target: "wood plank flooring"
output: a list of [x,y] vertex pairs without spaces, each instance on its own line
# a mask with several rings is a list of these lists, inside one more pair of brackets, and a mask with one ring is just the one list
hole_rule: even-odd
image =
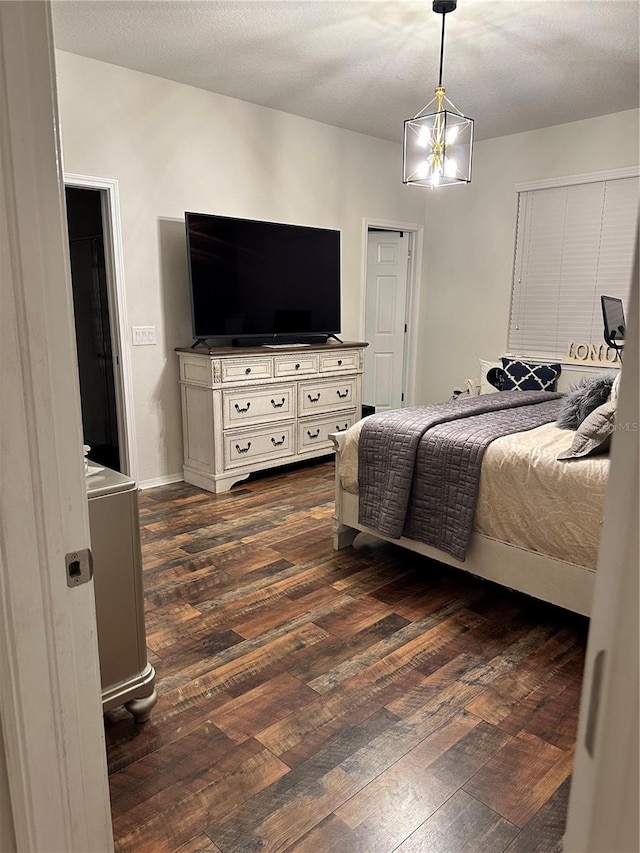
[[114,833],[119,853],[285,853],[529,853],[560,850],[572,767],[587,621],[365,536],[343,552],[332,551],[333,462],[271,472],[217,496],[182,483],[140,493],[148,654],[156,669],[159,700],[149,723],[137,726],[123,708],[105,715]]

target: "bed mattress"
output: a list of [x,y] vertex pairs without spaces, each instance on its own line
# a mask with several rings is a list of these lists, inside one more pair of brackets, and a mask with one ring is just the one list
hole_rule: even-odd
[[[562,462],[556,457],[571,446],[573,433],[550,423],[525,432],[516,433],[496,439],[487,447],[483,460],[473,528],[477,533],[567,562],[591,568],[596,567],[609,465],[609,456],[597,456]],[[352,493],[358,493],[358,441],[362,420],[347,432],[340,460],[340,475],[343,488]]]

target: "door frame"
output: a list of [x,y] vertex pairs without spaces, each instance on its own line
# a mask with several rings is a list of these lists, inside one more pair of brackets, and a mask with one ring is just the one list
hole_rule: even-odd
[[6,767],[11,807],[0,819],[12,822],[17,850],[29,851],[69,850],[102,853],[113,850],[98,654],[93,581],[69,588],[64,556],[88,547],[90,541],[82,444],[80,404],[56,96],[55,63],[50,2],[0,2],[0,304],[0,396],[3,408],[0,429],[0,716],[4,745],[0,760]]
[[132,365],[129,346],[125,344],[128,326],[118,180],[113,179],[64,172],[65,187],[100,190],[101,199],[108,306],[114,367],[114,375],[120,462],[122,472],[138,482],[137,450],[135,427]]
[[366,302],[367,294],[367,257],[368,235],[369,229],[379,229],[391,231],[401,231],[409,234],[410,238],[409,244],[410,252],[407,281],[407,301],[406,306],[407,316],[413,319],[408,325],[405,353],[404,375],[406,379],[406,391],[405,406],[415,405],[415,397],[418,339],[420,298],[424,233],[424,225],[415,223],[386,220],[374,217],[363,217],[362,224],[361,304],[360,329],[360,338],[364,340]]

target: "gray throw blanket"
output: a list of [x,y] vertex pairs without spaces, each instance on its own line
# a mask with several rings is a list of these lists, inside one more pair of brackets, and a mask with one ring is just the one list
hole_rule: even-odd
[[371,416],[363,423],[358,451],[359,489],[359,522],[391,538],[406,536],[433,546],[463,561],[471,532],[483,454],[489,443],[501,436],[530,429],[555,420],[558,413],[560,394],[540,391],[509,391],[455,400],[449,403],[407,408]]

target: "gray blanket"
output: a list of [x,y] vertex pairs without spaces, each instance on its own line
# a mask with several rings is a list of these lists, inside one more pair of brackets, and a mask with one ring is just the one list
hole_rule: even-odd
[[557,393],[511,391],[460,399],[449,403],[409,408],[371,416],[364,422],[360,436],[358,456],[359,480],[359,522],[393,539],[404,535],[433,546],[463,561],[471,532],[483,454],[489,443],[499,437],[516,432],[526,431],[556,419],[561,395]]

